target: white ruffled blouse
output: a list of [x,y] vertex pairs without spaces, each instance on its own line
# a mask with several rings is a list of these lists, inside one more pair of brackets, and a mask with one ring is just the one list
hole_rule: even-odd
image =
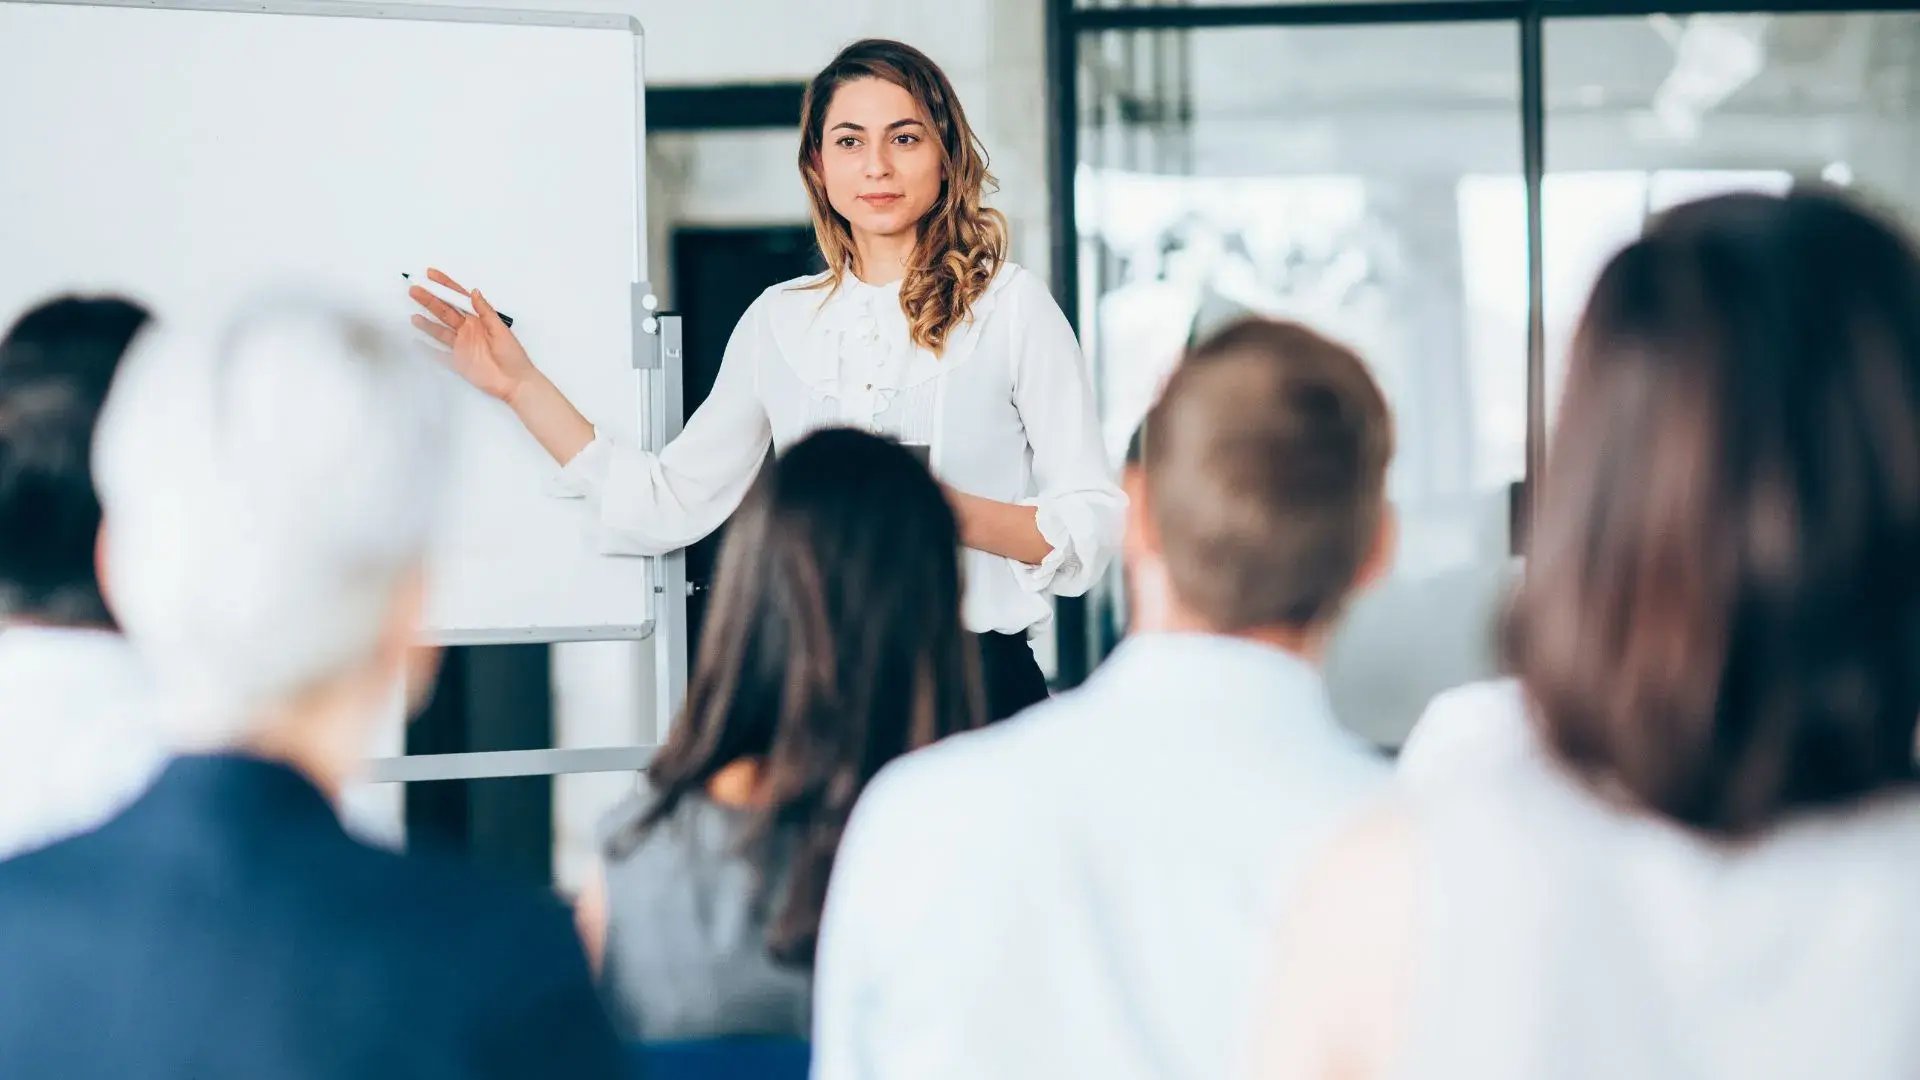
[[654,555],[679,549],[707,535],[729,516],[748,490],[770,444],[782,450],[821,426],[852,426],[928,447],[934,474],[955,489],[999,501],[1037,506],[1037,527],[1053,549],[1038,566],[970,549],[965,554],[964,622],[970,630],[1021,633],[1051,617],[1047,595],[1081,595],[1099,576],[1119,544],[1126,502],[1104,453],[1087,366],[1069,326],[1041,280],[1010,262],[1002,267],[939,357],[912,344],[897,284],[874,287],[847,275],[838,291],[805,288],[819,277],[798,278],[766,289],[740,320],[727,346],[713,390],[676,439],[657,455],[597,437],[560,471],[558,493],[598,500],[603,552]]

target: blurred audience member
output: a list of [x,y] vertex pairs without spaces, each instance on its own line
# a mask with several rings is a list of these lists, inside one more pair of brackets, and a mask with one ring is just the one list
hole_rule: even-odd
[[140,306],[121,299],[64,297],[27,311],[0,342],[0,851],[1,859],[96,826],[138,796],[164,759],[151,725],[140,722],[149,704],[149,685],[130,647],[122,640],[102,598],[94,562],[101,514],[89,468],[95,422],[122,354],[149,317]]
[[1578,330],[1524,579],[1506,629],[1514,681],[1448,697],[1428,719],[1430,747],[1448,747],[1407,800],[1359,823],[1315,879],[1280,954],[1282,993],[1270,1009],[1262,1075],[1276,1077],[1909,1077],[1920,1075],[1920,922],[1920,792],[1915,789],[1915,730],[1920,711],[1920,260],[1894,228],[1838,197],[1816,194],[1726,196],[1675,209],[1605,267]]
[[732,1034],[808,1036],[816,934],[841,835],[856,799],[879,768],[907,751],[976,725],[982,706],[972,642],[961,625],[959,548],[954,515],[933,478],[907,449],[854,430],[828,429],[803,439],[771,465],[728,528],[712,609],[685,708],[637,793],[609,816],[605,827],[606,893],[583,906],[590,941],[605,923],[603,985],[618,1025],[628,1037],[661,1040]]
[[1297,325],[1246,320],[1202,345],[1179,367],[1146,423],[1140,465],[1129,470],[1130,517],[1125,548],[1136,632],[1083,687],[997,726],[912,755],[881,773],[853,816],[822,932],[815,1072],[819,1080],[1059,1077],[1218,1079],[1242,1041],[1265,932],[1297,872],[1385,777],[1386,765],[1335,723],[1318,668],[1323,648],[1349,597],[1386,568],[1393,528],[1383,489],[1392,441],[1388,407],[1357,356]]
[[499,886],[460,865],[365,847],[343,832],[330,801],[361,761],[366,737],[426,652],[413,648],[423,606],[422,561],[450,454],[438,373],[427,361],[397,353],[372,322],[293,302],[262,301],[207,340],[177,331],[145,335],[111,393],[101,423],[95,464],[105,511],[105,582],[114,612],[155,676],[159,719],[183,750],[135,803],[95,831],[0,864],[0,1074],[8,1077],[304,1078],[617,1076],[620,1049],[597,1001],[568,913],[552,899]]

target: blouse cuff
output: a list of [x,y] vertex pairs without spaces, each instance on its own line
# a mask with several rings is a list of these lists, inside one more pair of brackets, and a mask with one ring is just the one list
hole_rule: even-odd
[[613,454],[613,442],[596,428],[593,440],[555,473],[550,475],[544,485],[545,495],[558,498],[577,498],[598,497],[605,488]]
[[1074,595],[1085,590],[1087,585],[1084,562],[1079,555],[1079,538],[1096,536],[1097,524],[1090,520],[1075,522],[1074,507],[1060,500],[1042,498],[1023,500],[1022,505],[1036,506],[1036,526],[1051,549],[1038,565],[1028,565],[1013,559],[1012,564],[1016,579],[1028,592]]

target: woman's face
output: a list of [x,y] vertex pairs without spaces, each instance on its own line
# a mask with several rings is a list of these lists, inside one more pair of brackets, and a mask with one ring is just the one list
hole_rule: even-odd
[[822,139],[820,167],[831,207],[848,221],[855,235],[894,236],[914,230],[940,197],[942,170],[936,138],[914,98],[904,88],[877,78],[862,78],[839,87],[828,105]]

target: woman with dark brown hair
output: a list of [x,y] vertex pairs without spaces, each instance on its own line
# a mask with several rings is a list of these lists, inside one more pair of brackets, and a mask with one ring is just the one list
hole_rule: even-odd
[[946,77],[926,55],[899,42],[865,39],[846,48],[811,82],[804,101],[798,160],[827,272],[772,286],[751,306],[734,331],[711,394],[673,443],[656,456],[608,440],[542,375],[484,298],[434,270],[433,280],[470,297],[472,315],[415,286],[411,293],[432,317],[415,315],[415,324],[451,349],[450,364],[472,384],[507,404],[557,462],[564,486],[599,503],[601,521],[624,553],[659,554],[695,542],[722,523],[744,495],[771,445],[784,449],[818,426],[841,425],[887,434],[915,449],[943,483],[957,514],[966,554],[965,623],[978,637],[991,718],[1005,717],[1044,698],[1047,690],[1026,636],[1051,617],[1050,595],[1080,595],[1097,579],[1118,545],[1124,503],[1101,445],[1089,375],[1070,327],[1039,278],[1009,260],[1005,218],[981,203],[992,182],[985,153]]
[[958,549],[953,514],[934,481],[906,450],[882,438],[851,430],[823,430],[801,441],[774,463],[740,509],[722,547],[714,601],[683,712],[648,769],[642,789],[611,813],[604,824],[605,890],[583,904],[583,928],[603,963],[602,983],[616,1023],[627,1037],[652,1040],[732,1034],[807,1035],[815,938],[839,839],[855,800],[880,767],[902,754],[978,724],[979,694],[973,656],[960,623]]
[[1434,777],[1352,831],[1299,902],[1280,954],[1284,987],[1271,1015],[1262,1075],[1293,1077],[1912,1077],[1920,1074],[1920,790],[1915,787],[1915,736],[1920,717],[1920,257],[1895,228],[1837,195],[1725,196],[1673,210],[1602,272],[1577,333],[1526,570],[1506,628],[1513,682],[1481,689],[1426,723],[1464,721],[1505,733],[1478,766]]

